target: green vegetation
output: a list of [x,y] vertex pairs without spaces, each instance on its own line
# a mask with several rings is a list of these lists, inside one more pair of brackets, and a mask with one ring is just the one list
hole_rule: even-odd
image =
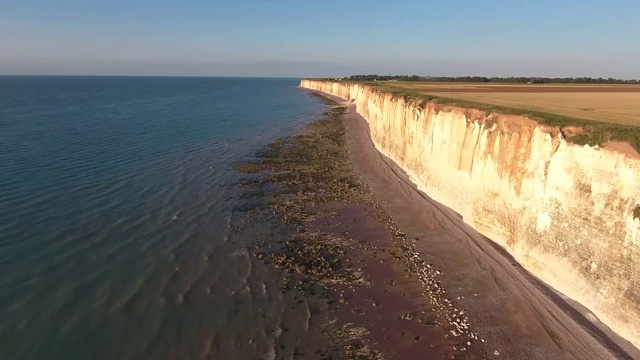
[[487,115],[494,113],[524,116],[545,125],[561,127],[566,126],[576,126],[583,129],[584,133],[567,136],[566,140],[579,145],[601,146],[613,140],[627,142],[635,149],[640,152],[640,130],[637,126],[607,123],[555,114],[503,106],[486,104],[472,101],[442,97],[430,94],[426,94],[417,89],[410,89],[391,86],[387,84],[375,81],[352,81],[350,82],[366,85],[379,92],[391,94],[395,97],[403,98],[407,102],[414,102],[423,107],[430,103],[460,107],[485,111]]
[[423,82],[451,82],[496,83],[531,83],[535,84],[550,83],[594,84],[640,84],[640,80],[628,80],[609,78],[592,78],[588,77],[570,78],[523,77],[491,77],[491,78],[479,76],[438,77],[411,75],[355,75],[343,78],[343,80],[356,81],[400,81]]

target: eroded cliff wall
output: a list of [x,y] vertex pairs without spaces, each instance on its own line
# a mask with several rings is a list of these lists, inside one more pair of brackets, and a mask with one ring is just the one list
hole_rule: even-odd
[[640,220],[634,219],[633,212],[640,202],[640,162],[617,152],[572,144],[564,140],[561,129],[542,125],[523,117],[485,113],[468,109],[412,102],[358,84],[303,80],[300,86],[334,95],[355,102],[357,111],[369,123],[372,139],[378,150],[402,167],[422,191],[461,214],[466,222],[508,250],[520,264],[555,289],[584,305],[604,323],[640,348]]

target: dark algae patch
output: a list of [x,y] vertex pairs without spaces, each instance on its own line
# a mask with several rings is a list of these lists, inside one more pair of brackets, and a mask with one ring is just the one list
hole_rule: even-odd
[[[447,300],[442,286],[436,279],[437,272],[420,260],[413,248],[415,239],[407,239],[402,231],[396,227],[375,201],[369,189],[356,174],[351,165],[347,148],[343,115],[346,108],[319,96],[330,108],[323,118],[309,125],[298,134],[273,141],[258,153],[254,159],[235,168],[246,175],[239,185],[245,189],[249,203],[245,210],[253,214],[254,220],[270,224],[273,230],[258,235],[257,245],[250,250],[257,260],[282,271],[282,292],[291,296],[297,302],[319,299],[321,308],[308,312],[308,323],[321,327],[320,335],[310,340],[295,339],[294,344],[284,344],[285,349],[276,348],[275,359],[286,358],[286,354],[302,359],[448,359],[463,351],[475,340],[466,319]],[[318,315],[326,311],[326,317]]]

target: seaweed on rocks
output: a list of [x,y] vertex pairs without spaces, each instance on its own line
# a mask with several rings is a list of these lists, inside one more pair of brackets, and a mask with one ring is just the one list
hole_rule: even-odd
[[[394,237],[393,243],[395,260],[409,273],[417,275],[423,287],[424,296],[430,301],[435,311],[444,314],[435,320],[430,316],[418,319],[425,328],[444,332],[455,328],[456,318],[452,315],[455,308],[442,298],[444,292],[436,278],[437,273],[418,258],[412,245],[394,225],[374,200],[371,192],[366,185],[356,174],[349,160],[343,116],[347,108],[318,95],[330,108],[323,118],[306,126],[301,133],[275,140],[257,153],[255,159],[234,167],[247,176],[237,185],[246,189],[255,211],[262,214],[255,219],[274,219],[287,227],[288,231],[273,232],[271,236],[262,238],[253,249],[256,259],[272,265],[283,272],[281,291],[296,291],[306,297],[319,295],[332,311],[349,300],[338,289],[354,289],[367,286],[372,280],[362,269],[362,259],[354,261],[356,254],[369,253],[374,259],[382,250],[365,241],[357,240],[347,231],[338,232],[327,230],[338,217],[335,208],[364,205],[382,228]],[[328,348],[316,351],[315,359],[384,359],[384,353],[380,346],[368,341],[369,330],[366,325],[340,322],[333,318],[325,325],[329,341]],[[369,295],[370,306],[379,308],[379,303]],[[466,320],[459,325],[467,330]],[[420,341],[420,336],[415,336],[414,342]],[[318,226],[318,221],[327,223]],[[338,228],[341,224],[337,222],[334,227]]]

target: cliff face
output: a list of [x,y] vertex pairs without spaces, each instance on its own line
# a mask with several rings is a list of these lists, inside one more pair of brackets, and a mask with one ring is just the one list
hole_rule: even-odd
[[620,335],[640,348],[640,220],[634,218],[633,213],[640,200],[640,161],[613,151],[571,144],[564,140],[561,129],[542,125],[523,117],[493,114],[488,116],[483,112],[468,109],[412,102],[356,84],[303,80],[301,86],[338,96],[355,102],[357,111],[369,123],[372,139],[378,150],[404,169],[419,188],[431,197],[461,214],[466,222],[508,250],[523,267],[560,292],[584,305],[602,321]]

